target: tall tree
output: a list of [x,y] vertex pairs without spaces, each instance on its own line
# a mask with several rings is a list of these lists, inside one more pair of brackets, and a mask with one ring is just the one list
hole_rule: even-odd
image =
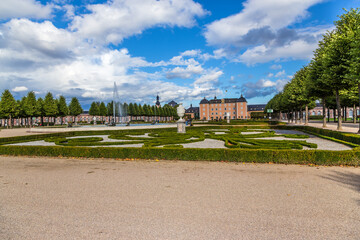
[[10,91],[6,89],[2,94],[1,98],[0,105],[1,114],[5,117],[7,118],[7,129],[10,125],[10,128],[12,128],[12,118],[15,112],[16,108],[16,102],[13,96]]
[[40,96],[37,100],[36,107],[36,116],[40,117],[41,121],[41,125],[42,127],[44,123],[43,119],[45,115],[44,105],[44,101]]
[[[92,102],[92,103],[89,110],[89,114],[93,116],[94,117],[99,115],[99,108],[97,103],[96,102]],[[95,121],[96,121],[95,119],[94,123],[95,125]]]
[[33,91],[29,91],[27,95],[24,108],[25,108],[25,112],[28,118],[29,126],[32,127],[32,119],[35,115],[36,117],[36,104],[37,102],[35,94]]
[[77,124],[76,120],[76,116],[80,115],[83,111],[83,110],[77,98],[75,97],[73,97],[69,105],[69,112],[72,117],[73,115],[73,122],[74,120],[75,124]]
[[61,126],[63,123],[63,118],[67,116],[69,113],[69,109],[66,103],[66,101],[65,97],[61,95],[59,98],[58,103],[58,116],[60,116],[61,120]]
[[99,115],[101,116],[101,120],[103,123],[103,117],[107,115],[107,109],[104,102],[101,102],[99,106]]
[[49,125],[49,118],[51,117],[55,117],[57,115],[58,111],[58,107],[56,102],[54,98],[53,97],[52,93],[48,92],[45,97],[44,102],[44,107],[45,115],[48,119],[47,125]]
[[[359,49],[360,43],[360,9],[351,9],[350,11],[346,11],[345,14],[341,15],[339,20],[335,22],[336,27],[339,34],[342,39],[343,44],[348,45],[349,49],[349,57],[346,59],[348,64],[346,65],[347,69],[346,77],[350,80],[352,84],[356,85],[358,90],[358,100],[360,106],[360,47]],[[360,133],[360,121],[359,124],[359,129],[358,133]],[[357,109],[354,109],[355,114]]]

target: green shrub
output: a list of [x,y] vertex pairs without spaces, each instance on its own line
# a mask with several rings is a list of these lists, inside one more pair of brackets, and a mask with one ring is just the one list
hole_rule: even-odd
[[124,159],[128,158],[149,159],[178,160],[201,161],[219,161],[242,162],[250,162],[265,163],[270,162],[288,164],[304,164],[327,165],[340,165],[359,166],[360,160],[360,151],[336,151],[314,150],[301,151],[297,150],[275,150],[231,149],[216,149],[166,148],[107,148],[97,147],[93,148],[83,147],[38,146],[0,146],[0,154],[5,155],[49,156],[56,157],[60,156],[67,157],[111,158]]

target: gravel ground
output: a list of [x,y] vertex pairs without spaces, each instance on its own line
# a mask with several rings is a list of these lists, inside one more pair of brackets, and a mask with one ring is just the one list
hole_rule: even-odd
[[185,148],[227,148],[225,145],[224,141],[212,139],[206,139],[203,141],[190,143],[184,144],[180,144]]
[[0,157],[0,239],[144,239],[148,240],[157,239],[291,239],[337,239],[360,239],[360,168],[354,168],[297,166],[293,165],[245,164],[213,162],[130,161],[41,158]]
[[259,132],[253,131],[255,132],[241,132],[242,135],[246,135],[257,134],[263,133],[264,132]]

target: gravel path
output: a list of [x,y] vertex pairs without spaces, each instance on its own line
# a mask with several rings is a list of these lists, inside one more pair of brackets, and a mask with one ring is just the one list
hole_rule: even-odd
[[212,139],[205,139],[204,141],[196,142],[192,143],[182,144],[184,148],[226,148],[225,145],[224,141]]
[[246,164],[212,162],[130,161],[40,158],[0,157],[0,239],[125,239],[129,240],[176,239],[297,239],[358,240],[360,235],[360,168],[325,167],[314,167],[290,165]]

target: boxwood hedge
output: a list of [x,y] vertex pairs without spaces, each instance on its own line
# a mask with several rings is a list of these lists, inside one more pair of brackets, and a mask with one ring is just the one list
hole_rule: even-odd
[[[59,133],[34,135],[6,138],[0,138],[0,154],[7,155],[51,156],[103,158],[114,158],[123,159],[127,158],[148,159],[187,160],[223,161],[242,162],[255,162],[262,163],[269,162],[289,164],[306,164],[329,165],[343,165],[360,166],[360,152],[357,147],[354,150],[344,151],[308,150],[299,150],[283,149],[253,149],[233,148],[234,143],[225,138],[225,143],[231,148],[227,149],[193,149],[183,148],[177,144],[168,144],[161,148],[152,147],[152,145],[141,148],[110,148],[97,146],[92,148],[80,146],[23,146],[5,145],[5,144],[49,139],[54,141],[68,137],[79,136],[104,135],[140,135],[146,132],[152,134],[156,134],[177,131],[174,129],[149,129],[145,130],[136,130],[114,131],[109,130]],[[254,129],[264,129],[264,134],[270,134],[265,129],[291,129],[303,131],[334,140],[356,147],[360,145],[360,136],[355,134],[345,133],[305,126],[252,126],[246,127],[212,126],[206,127],[187,128],[205,131],[211,129],[220,129],[224,128],[228,129],[234,133]],[[259,141],[261,140],[243,138],[242,141]],[[92,143],[97,143],[98,138],[91,138]],[[85,140],[75,141],[78,145],[78,143]]]

